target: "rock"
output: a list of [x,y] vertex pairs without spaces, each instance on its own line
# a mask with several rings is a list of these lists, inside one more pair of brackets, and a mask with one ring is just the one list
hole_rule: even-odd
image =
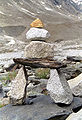
[[30,25],[32,27],[43,28],[44,26],[42,22],[38,17],[37,19],[33,21]]
[[75,113],[73,113],[70,115],[69,116],[66,120],[82,120],[82,108],[79,112]]
[[7,93],[10,91],[11,87],[3,87],[4,98],[5,97],[7,97]]
[[2,83],[0,81],[0,93],[1,93],[3,89],[2,88]]
[[11,89],[7,95],[9,95],[10,99],[10,102],[14,105],[18,104],[22,104],[25,93],[26,81],[23,68],[20,68],[18,73],[14,81],[12,81],[12,84]]
[[4,73],[4,70],[2,69],[0,69],[0,73]]
[[0,106],[4,106],[9,104],[9,98],[0,98]]
[[9,92],[11,88],[12,87],[3,87],[3,91],[5,92]]
[[63,106],[65,107],[61,106],[66,109],[73,110],[73,112],[78,112],[82,107],[82,98],[78,97],[74,97],[73,101],[72,102],[69,106]]
[[75,78],[68,81],[68,83],[71,89],[73,94],[76,96],[82,96],[82,73],[76,77]]
[[52,69],[51,71],[50,69],[50,79],[48,81],[47,85],[47,89],[50,93],[50,96],[54,99],[55,103],[57,103],[70,104],[73,100],[73,98],[72,93],[68,84],[66,80],[61,71],[57,72],[57,70],[56,69]]
[[42,81],[42,82],[36,85],[35,84],[34,86],[35,82],[34,83],[30,83],[27,87],[27,93],[31,91],[31,93],[35,93],[33,92],[37,93],[41,93],[46,87],[46,81]]
[[54,45],[52,44],[47,43],[38,41],[32,41],[30,44],[25,47],[25,57],[28,58],[51,58],[49,57],[53,58],[54,56]]
[[4,71],[3,66],[0,66],[0,73],[4,73]]
[[36,41],[44,40],[50,37],[50,35],[48,31],[44,29],[34,28],[30,28],[30,29],[26,34],[26,38],[29,40],[38,40]]
[[[56,119],[59,120],[66,120],[64,119],[68,117],[67,116],[72,112],[70,111],[60,107],[54,103],[53,104],[53,100],[49,97],[51,96],[40,95],[42,96],[39,96],[35,98],[31,99],[27,99],[27,104],[29,100],[29,103],[32,103],[32,105],[16,106],[14,106],[8,105],[0,109],[0,120],[4,120],[2,119],[7,120],[53,120],[51,119],[56,120]],[[11,113],[12,111],[12,115]]]
[[65,68],[61,68],[61,70],[64,74],[67,80],[69,80],[73,78],[78,76],[81,72],[81,68],[76,67],[76,65],[72,66],[68,66]]
[[78,62],[82,62],[82,57],[80,56],[76,57],[78,56],[67,56],[67,60],[72,61]]

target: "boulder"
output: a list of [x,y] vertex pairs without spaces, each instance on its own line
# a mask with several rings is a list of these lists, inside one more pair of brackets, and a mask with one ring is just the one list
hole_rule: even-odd
[[43,28],[44,26],[42,22],[39,18],[35,19],[30,25],[32,27]]
[[12,84],[11,89],[8,93],[7,95],[10,97],[10,102],[14,105],[18,104],[22,104],[24,97],[25,93],[26,81],[24,72],[23,67],[21,68],[20,69],[15,79],[15,80],[12,81]]
[[50,37],[50,35],[48,31],[44,29],[36,28],[30,28],[30,29],[26,34],[26,38],[29,40],[40,40],[38,41],[43,40],[44,40]]
[[70,104],[73,100],[73,98],[72,93],[68,84],[64,76],[61,71],[57,71],[56,69],[52,69],[51,71],[50,69],[50,79],[48,81],[47,85],[47,89],[50,93],[50,95],[55,102],[56,103]]
[[25,47],[25,57],[28,58],[51,58],[49,57],[53,58],[54,56],[54,45],[49,43],[42,42],[38,41],[32,41],[30,44]]
[[73,94],[76,96],[82,96],[82,73],[76,77],[75,78],[68,81],[68,83],[71,89]]
[[79,112],[75,113],[73,113],[70,115],[69,116],[66,120],[82,120],[82,108]]

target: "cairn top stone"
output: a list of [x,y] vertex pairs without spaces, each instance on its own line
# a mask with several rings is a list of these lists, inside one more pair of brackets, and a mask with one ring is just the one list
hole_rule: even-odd
[[43,25],[42,21],[38,18],[34,20],[30,25],[31,27],[42,28],[45,26]]

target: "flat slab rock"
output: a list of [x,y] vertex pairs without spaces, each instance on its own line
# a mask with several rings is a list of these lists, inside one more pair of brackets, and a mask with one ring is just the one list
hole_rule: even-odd
[[[79,98],[75,97],[74,100],[71,105],[63,107],[63,108],[58,106],[58,105],[54,103],[54,102],[51,98],[50,96],[49,96],[42,95],[37,97],[29,100],[34,103],[33,104],[20,106],[16,106],[8,105],[2,108],[0,108],[0,120],[65,120],[69,114],[71,114],[73,108],[77,108],[81,106],[82,106],[82,98]],[[28,103],[28,98],[27,101]]]
[[58,118],[61,118],[63,119],[60,120],[63,120],[72,112],[69,112],[69,111],[57,106],[58,105],[54,104],[50,97],[46,96],[41,96],[39,97],[38,97],[33,100],[34,104],[30,105],[20,106],[13,106],[9,105],[0,109],[0,120],[51,120],[49,119],[54,118],[56,119],[57,117],[58,119],[59,120],[61,119]]

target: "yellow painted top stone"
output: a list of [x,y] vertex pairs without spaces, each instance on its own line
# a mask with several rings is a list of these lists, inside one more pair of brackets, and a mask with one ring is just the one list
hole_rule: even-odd
[[42,21],[38,18],[34,20],[30,25],[31,27],[42,28],[45,26],[43,25]]

